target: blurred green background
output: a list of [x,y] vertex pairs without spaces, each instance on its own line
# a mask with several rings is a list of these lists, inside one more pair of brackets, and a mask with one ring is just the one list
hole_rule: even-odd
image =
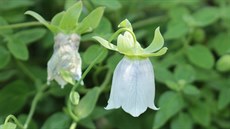
[[[83,62],[83,71],[90,64],[92,60],[99,52],[101,46],[92,39],[91,36],[98,35],[107,38],[117,29],[117,25],[123,20],[127,18],[132,23],[134,31],[140,44],[145,48],[152,40],[154,31],[156,27],[160,26],[160,29],[165,39],[165,44],[169,49],[166,55],[161,57],[151,58],[154,67],[156,84],[156,96],[155,103],[161,109],[158,111],[148,110],[138,118],[134,118],[120,109],[107,111],[103,109],[106,106],[109,95],[111,80],[105,91],[101,94],[91,115],[79,122],[78,129],[191,129],[230,129],[230,0],[82,0],[84,6],[82,18],[98,6],[104,6],[106,7],[103,19],[98,27],[91,33],[82,35],[81,44],[79,49]],[[30,16],[23,15],[25,11],[32,10],[42,15],[46,20],[50,20],[55,14],[61,11],[74,0],[0,0],[0,125],[8,115],[13,113],[23,124],[27,116],[31,105],[32,99],[37,91],[39,85],[46,82],[46,65],[53,51],[52,47],[54,42],[52,33]],[[62,89],[55,82],[47,89],[38,104],[29,129],[68,129],[71,123],[71,119],[65,112],[66,102],[71,86],[69,85]],[[85,86],[78,89],[82,96],[92,88],[101,84],[106,76],[111,75],[108,71],[113,70],[122,57],[122,55],[109,51],[103,57],[93,68],[84,80]]]

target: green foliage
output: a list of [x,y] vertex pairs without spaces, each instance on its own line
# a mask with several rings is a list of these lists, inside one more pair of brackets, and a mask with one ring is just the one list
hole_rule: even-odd
[[[4,123],[8,115],[13,114],[23,126],[28,120],[30,111],[35,104],[34,113],[30,119],[27,129],[65,129],[74,126],[72,117],[67,105],[69,100],[72,108],[72,113],[77,116],[77,129],[84,129],[152,129],[230,129],[230,107],[230,40],[230,0],[195,0],[191,1],[181,0],[162,1],[156,0],[129,1],[125,0],[80,0],[53,0],[49,1],[43,0],[0,0],[0,129],[20,129],[19,125],[13,118]],[[132,24],[132,29],[126,20],[118,27],[127,27],[133,30],[140,45],[148,51],[155,51],[163,45],[169,49],[163,57],[150,57],[155,75],[156,93],[155,102],[159,110],[155,111],[149,109],[137,118],[134,118],[120,109],[110,110],[105,110],[111,88],[113,71],[123,56],[117,53],[102,48],[92,37],[96,35],[108,40],[117,29],[119,23],[127,18]],[[62,89],[55,81],[51,82],[50,86],[46,86],[47,76],[47,62],[53,53],[54,35],[60,32],[68,34],[77,33],[81,36],[79,50],[83,65],[83,74],[102,51],[104,53],[83,79],[83,86],[78,86],[74,92],[70,89],[77,83],[68,78],[69,73],[64,71],[57,74],[63,74],[64,79],[71,82]],[[115,40],[113,44],[103,43],[107,48],[116,49],[113,45],[117,45]],[[23,13],[34,16],[37,21]],[[164,40],[158,32],[159,27]],[[155,37],[153,30],[156,29]],[[26,12],[29,9],[34,10]]]
[[[0,102],[2,106],[0,108],[0,114],[4,116],[9,115],[7,114],[15,113],[21,110],[26,103],[28,98],[30,97],[31,90],[29,86],[29,85],[22,81],[13,81],[2,89],[1,88],[0,95]],[[12,105],[18,105],[16,106],[10,106]]]
[[[187,54],[188,58],[191,62],[192,63],[197,66],[205,69],[211,69],[213,67],[214,63],[214,58],[212,54],[209,49],[204,46],[200,45],[195,45],[197,46],[193,46],[189,48],[188,49]],[[197,58],[198,57],[200,58]]]
[[174,115],[180,111],[181,111],[184,106],[184,101],[181,96],[177,93],[170,91],[168,91],[161,95],[161,97],[159,101],[159,105],[160,109],[159,110],[156,114],[153,125],[153,129],[157,129],[164,125],[168,120],[169,119],[174,116]]
[[100,88],[96,87],[94,88],[87,93],[80,101],[79,103],[74,110],[77,115],[78,118],[81,119],[82,119],[90,115],[96,105],[96,103],[98,99],[100,91]]
[[102,46],[97,45],[93,45],[89,47],[85,52],[83,56],[83,61],[87,64],[91,64],[92,62],[98,55],[101,51],[104,51],[105,54],[98,59],[96,63],[101,63],[106,57],[108,53],[108,50],[101,47]]
[[0,129],[16,129],[16,124],[9,122],[3,125],[0,125]]
[[65,114],[61,112],[58,112],[54,114],[49,117],[46,122],[42,125],[41,129],[53,129],[64,128],[68,128],[70,125],[71,119]]

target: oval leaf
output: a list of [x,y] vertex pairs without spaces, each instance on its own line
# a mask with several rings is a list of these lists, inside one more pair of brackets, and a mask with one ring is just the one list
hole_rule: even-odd
[[214,63],[214,58],[210,50],[206,47],[202,45],[194,45],[196,46],[189,47],[188,51],[185,52],[187,52],[187,56],[190,61],[195,65],[202,68],[207,69],[211,69],[213,67]]

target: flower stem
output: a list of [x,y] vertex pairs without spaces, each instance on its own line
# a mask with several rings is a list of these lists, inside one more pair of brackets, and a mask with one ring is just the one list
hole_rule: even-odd
[[13,120],[19,128],[24,129],[23,125],[20,123],[14,115],[8,115],[4,122],[5,125],[11,118]]
[[19,28],[31,26],[38,26],[43,25],[39,22],[28,22],[24,23],[21,23],[9,25],[0,26],[0,30],[5,29],[15,28]]
[[35,111],[37,104],[41,97],[43,93],[43,92],[47,87],[47,85],[45,84],[43,85],[42,86],[38,91],[35,96],[32,102],[31,108],[30,109],[29,114],[24,125],[24,129],[27,129],[30,122]]
[[[76,90],[76,89],[80,84],[80,83],[86,76],[96,63],[99,58],[106,52],[102,50],[99,54],[88,67],[84,72],[82,75],[82,76],[78,82],[77,81],[77,85],[76,83],[72,88],[70,93],[69,96],[70,97],[71,97],[70,94]],[[80,121],[79,120],[79,119],[74,113],[72,109],[72,104],[71,106],[70,98],[69,98],[67,102],[67,108],[70,115],[75,121],[76,122]]]

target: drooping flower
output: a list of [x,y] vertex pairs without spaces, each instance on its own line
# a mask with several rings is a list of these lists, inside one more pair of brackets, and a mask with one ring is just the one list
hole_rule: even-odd
[[[49,84],[51,80],[55,80],[61,85],[62,89],[66,83],[70,83],[70,84],[74,85],[74,80],[80,80],[81,76],[81,59],[78,50],[80,42],[80,35],[86,33],[93,31],[99,24],[104,12],[104,7],[99,7],[90,12],[82,21],[78,21],[81,14],[83,7],[82,1],[79,1],[67,8],[67,10],[58,13],[52,18],[51,22],[47,22],[44,18],[37,13],[33,11],[28,11],[24,13],[30,15],[31,15],[48,28],[55,36],[54,52],[51,58],[48,63],[48,72],[47,83]],[[83,84],[83,82],[80,83]]]
[[155,56],[160,56],[166,53],[167,49],[166,47],[163,47],[164,43],[164,40],[158,28],[155,31],[155,35],[153,40],[151,44],[147,48],[143,49],[139,43],[137,42],[130,23],[128,20],[125,20],[120,23],[118,27],[120,27],[125,31],[124,35],[120,34],[117,40],[117,46],[116,46],[104,39],[97,36],[93,37],[102,45],[107,48],[111,50],[117,51],[125,55],[121,61],[118,64],[115,69],[112,82],[112,86],[109,101],[108,99],[108,104],[105,109],[116,109],[122,107],[124,111],[125,111],[135,117],[137,117],[144,112],[145,112],[148,107],[154,110],[158,110],[154,103],[155,93],[155,86],[153,66],[148,57]]
[[80,80],[82,72],[81,71],[81,67],[82,63],[78,50],[80,42],[80,36],[76,34],[72,34],[68,35],[66,34],[60,33],[55,36],[54,52],[51,58],[48,62],[48,79],[47,77],[48,84],[49,84],[51,80],[55,79],[62,88],[67,84],[66,78],[65,80],[62,75],[62,71],[68,71],[73,80]]

